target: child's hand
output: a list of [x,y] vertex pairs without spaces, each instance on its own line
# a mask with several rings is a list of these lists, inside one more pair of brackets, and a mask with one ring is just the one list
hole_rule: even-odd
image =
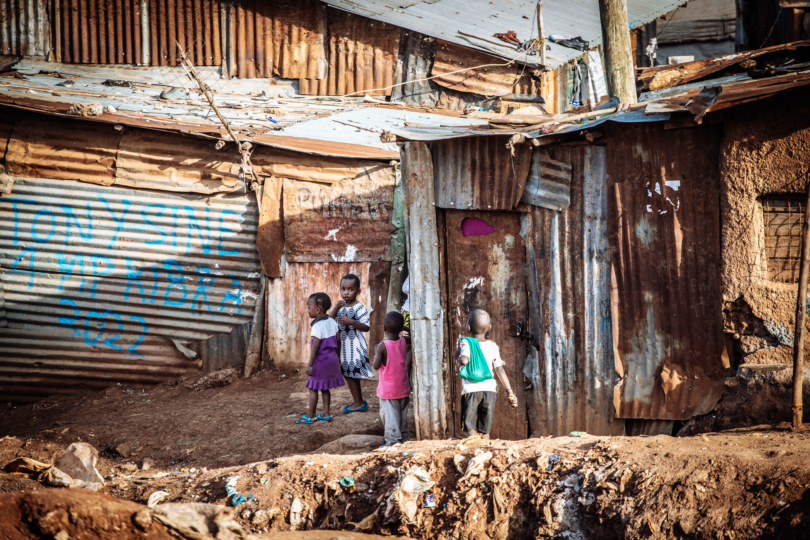
[[518,404],[517,398],[513,392],[509,392],[508,397],[510,404],[513,408],[517,408]]
[[346,302],[342,299],[337,302],[335,307],[339,310],[339,309],[343,308],[346,304]]
[[346,316],[342,316],[337,319],[337,323],[342,326],[348,326],[353,320],[353,319]]
[[310,365],[308,365],[306,369],[306,373],[308,376],[312,376],[312,366]]

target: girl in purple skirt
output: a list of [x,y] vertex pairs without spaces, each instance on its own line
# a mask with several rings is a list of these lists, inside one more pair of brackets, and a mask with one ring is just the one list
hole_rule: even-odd
[[[332,417],[329,413],[331,402],[330,389],[345,385],[341,372],[339,328],[336,322],[326,314],[331,306],[331,298],[326,293],[315,293],[310,296],[307,302],[308,315],[313,320],[311,324],[311,350],[310,357],[306,372],[309,376],[306,385],[309,390],[308,415],[297,420],[296,424],[312,424],[319,420],[327,422],[331,421]],[[321,391],[323,402],[323,414],[319,414],[315,417],[318,400],[318,391]]]

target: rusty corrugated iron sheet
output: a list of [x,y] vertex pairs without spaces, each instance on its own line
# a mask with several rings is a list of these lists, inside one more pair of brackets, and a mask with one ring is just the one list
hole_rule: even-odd
[[552,159],[546,151],[541,150],[533,153],[529,174],[521,200],[526,203],[558,211],[562,211],[570,205],[571,178],[571,164]]
[[515,145],[515,157],[506,146],[509,137],[468,137],[434,142],[432,146],[436,207],[448,209],[484,210],[511,210],[520,201],[530,168],[532,151],[530,145]]
[[[484,309],[491,315],[492,327],[486,336],[498,345],[506,373],[510,381],[516,381],[513,389],[518,399],[518,408],[513,408],[509,403],[505,389],[499,384],[492,436],[499,439],[525,439],[529,432],[524,385],[518,383],[522,377],[527,345],[525,341],[510,336],[528,325],[528,309],[524,275],[526,251],[520,238],[521,222],[520,214],[514,212],[446,211],[446,224],[448,312],[450,334],[448,338],[451,350],[455,349],[460,338],[469,335],[466,329],[469,313],[476,309]],[[452,359],[449,371],[454,435],[464,437],[461,428],[461,379],[458,375],[459,366]],[[494,229],[488,234],[463,235],[464,222],[469,219],[481,220]]]
[[[230,332],[235,326],[251,321],[259,293],[261,269],[255,249],[258,216],[256,199],[252,196],[201,197],[104,186],[64,180],[16,178],[13,194],[0,196],[0,263],[5,294],[7,317],[10,325],[27,324],[68,328],[91,344],[115,350],[121,348],[117,335],[162,336],[191,340],[205,339],[215,334]],[[137,343],[129,352],[140,353]]]
[[409,245],[407,249],[411,296],[410,301],[413,357],[418,360],[414,363],[412,379],[412,390],[417,437],[421,439],[443,439],[447,434],[447,406],[444,372],[447,365],[446,316],[442,301],[441,282],[439,265],[440,257],[435,204],[433,172],[433,159],[426,143],[412,142],[401,146],[402,179],[405,197],[403,207]]
[[217,334],[205,340],[191,343],[187,347],[198,353],[197,361],[201,362],[203,372],[209,372],[244,365],[246,358],[252,327],[252,322],[248,322],[234,328],[230,333]]
[[150,16],[150,65],[170,66],[181,65],[178,61],[179,52],[175,41],[185,49],[194,65],[205,66],[221,65],[222,59],[220,28],[220,0],[149,0]]
[[389,96],[392,91],[389,87],[394,84],[400,37],[400,28],[394,25],[351,14],[337,9],[328,8],[329,54],[328,76],[323,80],[301,79],[299,83],[299,93],[306,95],[344,95],[356,93]]
[[235,4],[234,27],[236,67],[238,78],[268,78],[276,75],[288,79],[306,79],[319,80],[326,78],[328,65],[326,44],[327,36],[327,21],[326,6],[317,0],[287,0],[268,2],[257,0],[247,0]]
[[[187,360],[169,339],[153,336],[123,335],[114,341],[122,347],[114,350],[99,343],[88,343],[84,337],[64,328],[40,327],[0,328],[0,401],[19,403],[34,402],[53,394],[69,394],[79,392],[86,388],[101,389],[117,382],[131,384],[157,384],[199,371],[196,362]],[[137,342],[138,355],[128,351]]]
[[[15,127],[10,137],[6,154],[6,167],[9,174],[15,176],[77,180],[107,185],[113,184],[116,158],[121,134],[110,125],[83,121],[78,127],[76,121],[47,117],[39,115],[17,115],[15,120]],[[14,119],[14,111],[3,111],[6,119]]]
[[[369,279],[374,263],[362,262],[334,263],[288,263],[285,278],[267,279],[268,290],[265,339],[267,339],[267,356],[276,366],[303,367],[309,361],[311,321],[306,312],[306,302],[309,296],[316,292],[324,292],[329,295],[334,305],[340,299],[339,290],[339,280],[348,273],[353,273],[361,279],[361,291],[357,299],[368,308],[375,307],[377,303],[372,304],[381,294],[383,302],[379,308],[383,311],[387,297],[387,284],[385,290],[373,290]],[[366,339],[372,345],[369,334]]]
[[622,435],[624,422],[616,419],[612,404],[614,387],[618,378],[614,369],[610,301],[610,260],[607,225],[607,201],[606,148],[594,147],[556,147],[552,150],[554,159],[571,164],[572,168],[570,207],[560,211],[535,207],[526,215],[522,234],[526,242],[527,258],[527,282],[530,300],[531,330],[540,351],[531,350],[524,372],[532,387],[529,397],[529,413],[532,436],[563,436],[572,431],[584,431],[596,435]]
[[49,2],[45,0],[0,0],[0,54],[5,55],[32,56],[47,56],[51,51],[51,20],[49,10]]
[[619,126],[608,125],[608,173],[613,183],[609,199],[609,227],[612,270],[611,301],[615,363],[621,379],[616,388],[614,403],[619,417],[659,420],[684,420],[711,411],[723,392],[728,360],[724,353],[720,275],[719,173],[717,160],[721,131],[717,125],[665,131],[660,123]]
[[183,136],[173,133],[138,129],[128,131],[121,136],[115,167],[114,184],[142,189],[210,194],[221,192],[230,192],[243,189],[238,180],[239,162],[237,152],[224,150],[216,151],[211,144],[200,144],[199,139]]
[[55,32],[58,37],[58,55],[64,63],[118,64],[133,64],[141,62],[141,0],[116,0],[92,2],[85,0],[61,0],[56,4],[58,20],[54,21]]
[[643,83],[643,90],[659,90],[678,86],[703,79],[713,75],[717,77],[721,76],[721,72],[726,75],[731,74],[731,67],[735,73],[744,73],[749,70],[756,70],[765,71],[767,62],[761,62],[770,58],[807,56],[810,52],[810,40],[796,42],[774,46],[751,51],[742,52],[720,57],[704,59],[686,63],[647,68],[639,76],[639,81]]
[[[502,66],[505,62],[497,57],[445,41],[439,41],[431,75],[438,78],[432,79],[436,84],[453,90],[491,96],[498,96],[510,94],[539,94],[539,83],[531,78],[530,71],[519,65]],[[484,65],[491,66],[455,73],[457,71]]]
[[391,260],[390,234],[395,230],[391,221],[395,183],[395,175],[392,168],[384,168],[373,174],[330,186],[323,184],[285,179],[283,190],[283,210],[284,234],[287,260],[293,262],[342,262]]

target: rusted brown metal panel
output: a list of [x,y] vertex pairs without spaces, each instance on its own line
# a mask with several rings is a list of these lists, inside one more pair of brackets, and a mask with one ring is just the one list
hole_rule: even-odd
[[273,2],[264,2],[260,0],[247,0],[237,6],[236,42],[238,51],[237,64],[240,78],[269,77],[276,75],[286,78],[315,79],[325,79],[327,70],[326,41],[326,6],[317,0],[285,0]]
[[369,308],[372,294],[383,295],[383,299],[387,300],[387,291],[371,291],[369,279],[372,262],[355,262],[349,263],[334,262],[330,263],[288,263],[285,278],[267,279],[268,289],[266,322],[267,356],[276,366],[303,367],[309,361],[311,321],[306,312],[306,299],[315,292],[326,292],[335,304],[339,299],[339,282],[342,276],[352,272],[361,279],[361,291],[357,299]]
[[[152,336],[123,335],[115,341],[122,349],[114,349],[87,343],[83,336],[78,336],[68,329],[49,327],[27,327],[23,328],[0,328],[0,401],[18,403],[33,402],[52,394],[67,394],[81,391],[85,388],[103,388],[117,382],[132,384],[156,384],[199,371],[196,362],[187,360],[168,338]],[[127,350],[140,340],[137,349],[142,354],[134,354]]]
[[370,95],[391,95],[392,89],[369,91],[388,87],[394,84],[400,37],[400,28],[395,26],[338,10],[330,7],[328,13],[329,43],[329,59],[328,78],[318,81],[310,79],[300,81],[299,93],[309,95],[344,95],[359,92],[364,92]]
[[287,151],[264,147],[257,147],[251,157],[251,162],[258,174],[262,175],[331,184],[354,178],[358,176],[370,174],[374,171],[390,165],[377,162],[361,161],[353,159],[330,158],[319,156],[311,156],[295,152]]
[[[8,111],[0,111],[0,163],[4,162],[9,140],[12,133],[15,121],[14,115],[8,114]],[[15,116],[21,116],[20,114]]]
[[614,402],[619,417],[659,420],[684,420],[711,411],[723,392],[728,360],[724,353],[720,284],[719,197],[718,153],[721,130],[717,125],[665,131],[660,123],[606,125],[608,140],[608,173],[613,183],[609,201],[609,223],[612,270],[611,306],[616,368],[621,380],[615,391]]
[[211,194],[221,192],[230,192],[240,189],[237,176],[239,165],[233,152],[213,153],[211,145],[201,145],[198,139],[157,131],[135,129],[128,131],[121,137],[117,157],[114,183],[118,185],[157,190]]
[[51,48],[51,33],[46,30],[50,28],[50,14],[47,0],[0,0],[0,54],[7,55],[34,56],[46,56]]
[[391,262],[387,261],[378,261],[369,263],[368,279],[370,320],[370,329],[367,335],[367,343],[372,361],[373,359],[373,348],[379,343],[385,340],[384,329],[384,321],[388,299],[389,286],[391,271]]
[[[484,309],[491,315],[492,328],[487,337],[498,345],[505,370],[518,400],[518,408],[509,405],[505,389],[498,383],[498,397],[492,434],[492,438],[509,439],[525,439],[529,431],[524,386],[522,382],[527,342],[509,336],[516,333],[518,325],[525,329],[528,322],[527,299],[524,275],[526,253],[520,234],[521,226],[519,213],[446,211],[448,312],[450,325],[449,345],[454,351],[461,337],[470,335],[466,330],[468,314],[475,309]],[[450,370],[455,374],[451,379],[451,399],[455,419],[460,419],[461,379],[458,375],[459,364],[454,363]],[[463,230],[465,220],[480,220],[495,228],[490,234],[464,236]],[[455,435],[461,435],[460,420],[454,424]]]
[[613,407],[613,389],[618,379],[614,366],[612,342],[610,300],[610,258],[607,227],[608,192],[605,147],[583,147],[555,147],[551,149],[553,159],[571,165],[571,197],[569,206],[559,211],[533,206],[525,216],[522,233],[526,244],[528,292],[530,300],[530,328],[540,351],[530,350],[523,373],[532,388],[527,395],[532,436],[563,436],[573,431],[584,431],[596,435],[622,435],[625,421],[616,419]]
[[277,278],[284,277],[286,270],[285,247],[285,241],[282,210],[283,179],[272,177],[265,179],[259,218],[256,247],[265,275],[271,278]]
[[383,168],[370,175],[331,185],[285,179],[283,211],[287,260],[294,262],[342,262],[391,260],[390,235],[394,229],[391,220],[395,182],[395,176],[391,168]]
[[443,41],[439,41],[431,75],[438,78],[432,79],[435,83],[453,90],[491,96],[497,96],[511,94],[539,94],[539,85],[522,66],[516,65],[508,67],[492,65],[459,73],[451,73],[461,70],[478,66],[493,64],[505,64],[504,60],[482,52]]
[[38,178],[70,179],[107,185],[112,184],[115,172],[115,162],[121,135],[110,125],[88,122],[82,123],[82,129],[77,129],[76,121],[27,115],[18,119],[9,141],[6,157],[8,173],[14,176],[22,176]]
[[466,137],[433,142],[432,148],[436,204],[438,208],[477,210],[512,210],[520,200],[530,168],[532,151],[530,145],[516,145],[514,157],[506,146],[509,138],[504,136]]

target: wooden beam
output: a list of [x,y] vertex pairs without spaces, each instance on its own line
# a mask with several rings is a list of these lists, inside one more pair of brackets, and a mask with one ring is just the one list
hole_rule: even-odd
[[794,431],[799,431],[802,427],[803,406],[802,401],[804,344],[806,334],[805,325],[805,319],[807,296],[808,274],[810,270],[810,227],[808,223],[810,216],[810,183],[808,183],[805,215],[802,231],[802,255],[799,276],[794,333],[793,372],[793,396],[792,401],[793,419],[792,417]]
[[600,15],[606,64],[605,69],[607,76],[610,96],[619,98],[622,103],[636,103],[637,99],[630,33],[627,12],[626,0],[599,0]]

